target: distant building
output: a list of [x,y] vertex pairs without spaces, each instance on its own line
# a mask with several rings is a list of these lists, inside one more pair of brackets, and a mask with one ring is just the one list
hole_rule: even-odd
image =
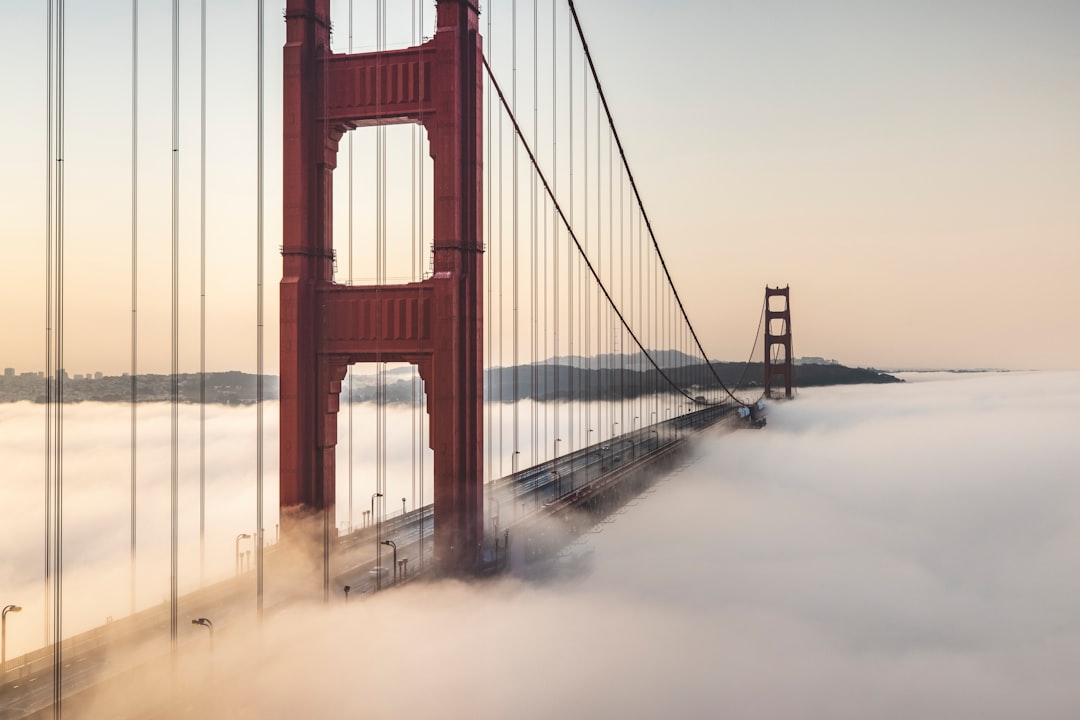
[[4,379],[11,379],[15,377],[15,368],[4,368]]
[[794,365],[839,365],[840,363],[836,360],[813,356],[808,356],[804,357],[794,359]]
[[103,379],[103,373],[100,371],[98,371],[94,373],[94,378],[95,380],[99,380]]

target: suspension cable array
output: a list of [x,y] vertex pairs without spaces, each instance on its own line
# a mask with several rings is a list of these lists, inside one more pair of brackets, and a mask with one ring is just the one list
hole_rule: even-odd
[[[725,380],[705,351],[676,286],[634,176],[574,3],[551,0],[549,15],[539,12],[544,0],[532,0],[532,13],[521,13],[516,0],[508,5],[486,7],[487,33],[485,53],[486,129],[485,229],[487,234],[486,355],[488,368],[487,480],[521,470],[518,460],[528,457],[532,464],[584,447],[601,445],[623,433],[708,405],[749,403],[757,400],[741,390],[758,347],[756,342],[740,375]],[[527,26],[526,16],[532,20],[532,67],[523,73],[519,27]],[[538,51],[543,36],[550,47],[550,66],[542,69]],[[518,104],[522,85],[533,97],[532,112],[527,114]],[[518,212],[521,187],[529,194],[529,214]],[[540,109],[538,98],[545,86],[551,87],[548,107]],[[509,82],[499,82],[500,67]]]
[[[484,184],[477,191],[482,200],[484,301],[484,481],[493,483],[574,452],[601,454],[705,407],[754,402],[742,388],[756,353],[765,315],[764,306],[749,359],[733,385],[708,357],[665,261],[573,0],[514,0],[485,7],[486,45],[482,62]],[[213,390],[207,380],[218,346],[209,344],[218,304],[211,261],[230,250],[208,252],[207,223],[216,231],[215,196],[207,191],[216,134],[208,130],[208,80],[213,83],[207,0],[199,0],[198,175],[181,176],[180,146],[189,139],[181,85],[181,21],[179,0],[172,0],[169,171],[160,170],[160,188],[169,187],[170,240],[156,248],[140,235],[140,210],[148,221],[154,195],[139,194],[156,161],[164,168],[164,130],[154,152],[142,157],[140,116],[154,92],[140,96],[140,61],[140,0],[131,0],[130,318],[130,352],[120,398],[127,400],[129,459],[127,546],[130,612],[140,611],[138,588],[162,598],[167,564],[169,635],[174,662],[181,640],[178,613],[197,563],[199,584],[214,582],[218,521],[207,509],[214,476]],[[382,581],[383,541],[409,522],[420,528],[418,565],[425,563],[424,509],[433,489],[426,389],[418,373],[377,360],[369,363],[371,375],[347,371],[347,444],[340,451],[348,473],[338,472],[346,500],[322,514],[323,598],[331,600],[335,578],[331,559],[342,524],[350,534],[363,529],[374,537],[375,583]],[[347,261],[343,282],[423,284],[433,255],[433,164],[424,128],[417,123],[404,134],[380,125],[365,137],[348,134],[346,205]],[[55,706],[60,707],[63,625],[65,324],[65,2],[49,0],[48,27],[45,271],[45,487],[44,639],[55,655]],[[255,503],[255,532],[236,534],[237,573],[241,568],[239,538],[250,538],[255,560],[257,613],[263,615],[265,526],[267,452],[265,411],[273,412],[274,388],[265,384],[265,244],[277,229],[265,222],[266,131],[267,19],[260,1],[256,13],[254,225],[256,277],[253,298],[248,274],[244,294],[256,312],[242,322],[255,341],[254,431],[255,484],[245,481]],[[419,0],[407,6],[374,0],[375,18],[365,49],[417,46],[419,67],[435,22]],[[138,448],[156,437],[138,427],[148,385],[138,374],[168,358],[168,395],[159,395],[161,418],[168,409],[168,476],[140,463]],[[198,364],[198,469],[184,461],[188,410],[182,410],[181,372]],[[140,282],[140,267],[159,255],[170,271],[169,283]],[[154,519],[161,541],[147,543],[138,531],[142,506],[162,508]],[[198,243],[181,218],[198,178]],[[375,66],[372,91],[380,106],[390,95],[383,67]],[[347,53],[355,52],[353,0],[348,3]],[[151,348],[154,324],[169,328],[168,339]],[[155,587],[139,573],[153,564],[163,580]],[[373,313],[374,337],[382,338],[387,315]],[[198,490],[198,517],[187,504]],[[236,529],[248,532],[251,515]]]

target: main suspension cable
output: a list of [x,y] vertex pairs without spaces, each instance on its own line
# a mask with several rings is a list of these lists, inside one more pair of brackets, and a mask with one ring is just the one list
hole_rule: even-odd
[[615,126],[614,120],[595,67],[573,0],[567,0],[570,12],[588,64],[593,80],[630,183],[656,253],[676,303],[696,346],[710,369],[716,381],[733,401],[743,404],[723,382],[708,357],[689,318],[662,254],[650,221],[644,207],[644,203],[629,165],[627,156]]
[[541,169],[533,151],[525,137],[516,118],[512,114],[509,104],[488,63],[487,58],[483,56],[482,61],[494,88],[519,140],[527,154],[539,179],[552,202],[569,236],[574,243],[583,262],[596,282],[598,287],[618,317],[620,322],[657,372],[680,394],[691,400],[691,395],[681,388],[661,367],[644,346],[617,306],[586,253],[582,244],[566,215],[554,195],[548,180]]

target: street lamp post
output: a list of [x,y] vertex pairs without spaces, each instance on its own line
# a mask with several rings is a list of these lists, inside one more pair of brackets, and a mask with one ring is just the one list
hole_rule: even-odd
[[379,497],[379,498],[383,497],[383,493],[378,492],[371,494],[370,509],[370,517],[373,524],[375,520],[374,506],[375,498]]
[[[394,581],[397,582],[398,578],[397,549],[396,543],[391,540],[383,540],[380,545],[386,545],[392,548],[393,552],[394,574]],[[380,573],[377,570],[377,577]]]
[[374,507],[375,499],[384,497],[381,492],[376,492],[371,495],[370,504],[372,521],[376,526],[376,590],[381,589],[381,577],[380,573],[381,563],[381,548],[379,535],[381,527],[375,518]]
[[235,539],[235,574],[238,575],[241,573],[241,558],[239,546],[241,540],[251,538],[251,534],[247,533],[239,533]]
[[214,627],[212,622],[208,618],[200,617],[191,621],[193,625],[200,625],[206,627],[209,632],[209,642],[210,652],[213,652],[214,638]]
[[351,586],[349,585],[345,585],[343,589],[344,589],[345,601],[348,602],[349,594],[351,590]]
[[404,518],[406,514],[406,498],[402,496],[402,518]]
[[0,618],[0,670],[1,672],[6,661],[6,618],[9,612],[21,612],[22,608],[18,605],[10,604],[3,608],[2,615]]

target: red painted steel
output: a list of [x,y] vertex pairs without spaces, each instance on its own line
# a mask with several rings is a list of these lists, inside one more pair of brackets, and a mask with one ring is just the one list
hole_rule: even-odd
[[[765,397],[772,397],[773,381],[775,376],[783,377],[786,399],[792,398],[793,374],[792,342],[791,331],[789,286],[773,288],[766,286],[764,388]],[[771,300],[775,297],[783,298],[783,308],[773,310]],[[777,346],[783,348],[783,358],[777,358],[775,362],[773,349]],[[779,332],[773,333],[773,321],[780,321],[781,325]]]
[[[431,446],[434,452],[435,561],[447,571],[466,571],[476,565],[483,536],[482,498],[482,241],[481,46],[476,5],[466,0],[438,0],[435,37],[417,47],[384,52],[344,55],[330,52],[329,0],[287,0],[287,37],[284,52],[284,177],[283,274],[281,289],[280,505],[285,538],[310,533],[303,520],[312,518],[323,533],[333,524],[335,476],[334,453],[340,388],[348,365],[358,362],[409,362],[417,365],[427,391]],[[358,287],[333,283],[332,182],[339,142],[345,132],[358,127],[415,122],[426,127],[434,169],[434,276],[410,284]]]

